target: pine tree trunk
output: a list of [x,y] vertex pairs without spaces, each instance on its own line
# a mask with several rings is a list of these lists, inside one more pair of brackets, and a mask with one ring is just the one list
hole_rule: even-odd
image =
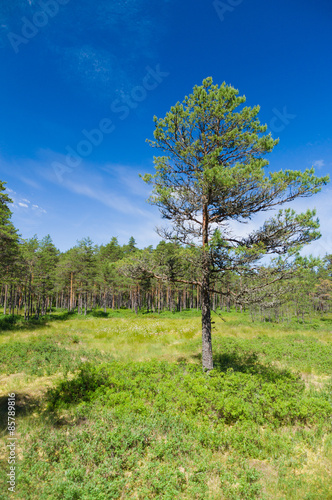
[[24,291],[24,318],[26,321],[27,317],[27,285],[25,282]]
[[12,298],[12,314],[15,315],[15,308],[17,300],[17,288],[14,286]]
[[69,312],[71,312],[73,308],[73,272],[71,272],[70,290],[70,299]]
[[12,312],[12,294],[13,296],[12,291],[13,286],[11,283],[10,288],[9,303],[9,313],[11,316]]
[[7,302],[8,286],[6,283],[5,288],[4,303],[4,315],[6,315]]
[[203,212],[202,238],[203,248],[202,276],[201,293],[202,321],[202,362],[203,370],[213,370],[212,342],[211,331],[211,321],[210,298],[210,293],[209,289],[210,283],[210,263],[208,245],[208,217],[207,206],[203,205]]
[[27,318],[29,321],[30,313],[30,309],[31,293],[31,274],[29,277],[28,298],[28,302],[27,311]]
[[227,284],[227,312],[230,312],[231,305],[230,302],[230,291],[229,284]]
[[202,321],[202,364],[204,370],[213,370],[212,344],[211,329],[211,317],[210,304],[209,281],[209,269],[208,265],[204,265],[201,292]]
[[158,282],[158,314],[160,314],[161,310],[161,284],[162,283]]

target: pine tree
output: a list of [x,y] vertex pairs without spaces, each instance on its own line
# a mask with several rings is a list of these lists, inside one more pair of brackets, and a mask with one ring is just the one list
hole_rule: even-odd
[[155,158],[155,175],[145,174],[144,180],[154,186],[150,202],[158,206],[163,217],[171,222],[172,227],[159,230],[159,234],[166,239],[175,240],[186,244],[199,246],[201,250],[200,283],[202,306],[202,356],[203,368],[209,370],[213,368],[211,329],[210,293],[213,271],[216,266],[225,271],[234,270],[267,253],[283,254],[294,248],[318,238],[318,221],[314,219],[316,212],[308,210],[305,214],[298,214],[290,210],[280,211],[277,216],[267,221],[260,230],[249,234],[245,238],[233,236],[232,221],[247,222],[256,214],[301,197],[308,197],[319,191],[328,181],[328,177],[316,178],[313,169],[308,169],[304,172],[288,170],[266,174],[267,161],[263,156],[272,151],[278,141],[264,134],[268,128],[258,120],[259,107],[242,107],[246,99],[238,95],[238,91],[224,83],[220,86],[213,84],[212,78],[206,78],[201,86],[195,86],[192,94],[171,108],[164,118],[154,117],[155,124],[154,141],[149,141],[152,147],[157,148],[165,154]]
[[8,266],[12,264],[17,254],[18,244],[18,236],[17,231],[11,221],[12,213],[7,205],[13,202],[5,192],[5,182],[0,181],[0,261],[1,271],[3,272],[8,270]]
[[52,301],[51,295],[54,287],[54,278],[59,252],[54,245],[49,234],[39,242],[37,251],[36,274],[35,279],[38,289],[38,309],[37,316],[41,307],[41,313],[43,316],[46,312],[48,298],[50,305]]
[[39,245],[37,235],[35,235],[32,238],[22,241],[21,247],[22,257],[23,258],[24,294],[25,318],[28,320],[32,313],[33,305],[34,294],[36,286],[36,282],[35,277],[37,273],[37,252]]
[[79,270],[79,274],[81,283],[80,290],[82,295],[82,299],[84,299],[84,314],[87,315],[88,304],[88,300],[89,292],[92,291],[91,295],[96,292],[93,290],[93,286],[95,283],[95,279],[97,272],[96,249],[91,239],[88,237],[79,241],[77,245],[77,255]]
[[15,228],[11,221],[12,212],[10,210],[8,205],[13,202],[5,192],[5,182],[0,181],[0,278],[5,287],[4,304],[4,312],[6,315],[6,310],[8,295],[8,286],[12,290],[13,285],[18,277],[18,270],[20,262],[19,245],[19,237]]

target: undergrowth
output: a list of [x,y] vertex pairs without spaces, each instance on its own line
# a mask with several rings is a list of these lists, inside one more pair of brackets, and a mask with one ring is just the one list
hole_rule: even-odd
[[[20,318],[9,321],[1,336],[0,353],[0,376],[17,395],[17,490],[13,497],[22,500],[158,499],[245,500],[263,499],[284,500],[332,500],[332,494],[332,384],[332,351],[328,322],[318,330],[281,325],[250,324],[245,315],[225,314],[226,322],[216,320],[213,341],[215,370],[204,374],[201,369],[200,318],[183,310],[180,316],[168,313],[164,315],[109,311],[105,314],[99,311],[84,317],[63,313],[26,323]],[[4,447],[0,475],[6,485],[8,469],[6,454],[7,432],[3,429],[1,436]],[[7,396],[2,392],[0,415],[6,417]],[[47,393],[44,378],[49,376],[51,387]]]
[[0,369],[0,373],[8,375],[22,372],[28,375],[44,376],[60,372],[64,373],[73,372],[78,369],[82,362],[88,360],[96,363],[110,359],[110,356],[105,355],[96,350],[88,350],[78,346],[79,339],[76,335],[65,339],[60,339],[47,337],[43,338],[38,337],[28,341],[14,341],[1,345]]

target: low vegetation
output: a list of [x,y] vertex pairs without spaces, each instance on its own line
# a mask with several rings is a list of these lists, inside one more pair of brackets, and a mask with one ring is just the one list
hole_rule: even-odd
[[[332,499],[332,436],[331,431],[332,389],[332,319],[326,317],[311,324],[294,322],[286,324],[252,322],[247,314],[222,312],[223,321],[216,316],[213,336],[214,370],[203,374],[201,367],[201,337],[199,312],[190,312],[136,315],[126,310],[104,312],[96,310],[84,317],[66,312],[46,316],[28,323],[18,317],[11,320],[0,316],[1,386],[2,442],[6,444],[7,393],[16,392],[18,464],[16,499],[96,499],[137,498],[230,499]],[[8,465],[4,451],[1,473],[5,484]]]

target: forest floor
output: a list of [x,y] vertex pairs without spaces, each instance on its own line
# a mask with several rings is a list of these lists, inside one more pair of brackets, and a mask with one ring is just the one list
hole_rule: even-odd
[[[94,311],[85,317],[61,312],[27,323],[21,318],[0,315],[0,393],[1,439],[0,498],[85,500],[126,499],[215,499],[332,500],[332,318],[327,316],[315,318],[304,323],[252,323],[248,315],[232,312],[214,316],[213,345],[215,369],[206,375],[201,368],[200,313],[195,311],[155,314],[142,312],[137,316],[129,311]],[[9,467],[8,396],[15,392],[16,493],[7,492]]]

